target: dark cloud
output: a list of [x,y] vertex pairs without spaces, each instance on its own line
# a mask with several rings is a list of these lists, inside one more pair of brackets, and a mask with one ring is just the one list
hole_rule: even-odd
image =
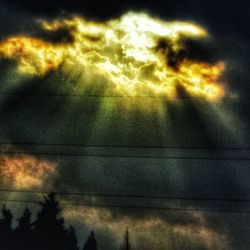
[[2,4],[8,5],[8,9],[15,12],[18,9],[24,12],[40,16],[53,16],[68,13],[78,13],[87,17],[91,17],[97,19],[105,19],[118,16],[123,13],[129,10],[145,10],[151,13],[164,18],[171,19],[173,18],[195,20],[205,24],[219,35],[224,34],[230,35],[230,34],[235,33],[245,38],[249,38],[249,33],[248,29],[249,21],[249,2],[246,0],[241,0],[239,1],[233,0],[229,2],[225,0],[201,1],[194,0],[162,1],[158,0],[154,1],[128,0],[122,0],[118,2],[113,0],[99,1],[100,0],[88,1],[81,0],[72,2],[71,0],[39,1],[25,0],[21,2],[17,0],[1,0]]

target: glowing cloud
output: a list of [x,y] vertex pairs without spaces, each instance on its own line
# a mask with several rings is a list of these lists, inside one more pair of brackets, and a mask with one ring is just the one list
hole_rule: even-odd
[[[189,249],[230,249],[226,235],[223,233],[210,228],[206,224],[206,217],[202,214],[198,212],[197,213],[201,219],[197,219],[196,223],[176,224],[155,216],[149,215],[143,218],[138,218],[122,215],[113,217],[112,212],[106,209],[88,208],[79,208],[65,207],[64,211],[64,215],[68,220],[83,221],[86,225],[99,230],[109,230],[118,241],[122,241],[123,233],[128,225],[129,226],[133,243],[139,248],[146,249],[185,249],[187,245],[192,247]],[[186,213],[187,218],[195,218],[195,214],[191,213]],[[203,219],[205,221],[201,223]]]
[[201,63],[190,60],[184,57],[185,46],[182,38],[202,38],[207,36],[206,30],[192,23],[184,22],[167,22],[152,18],[146,14],[130,12],[118,19],[99,23],[90,21],[77,17],[57,20],[51,23],[45,22],[41,23],[43,30],[52,33],[64,29],[70,33],[72,40],[67,42],[56,43],[26,36],[17,36],[6,39],[0,43],[0,57],[14,59],[17,63],[20,72],[36,76],[41,76],[62,66],[72,69],[77,67],[94,75],[103,77],[115,86],[115,91],[132,95],[142,95],[149,94],[162,95],[169,98],[177,95],[180,87],[190,95],[215,100],[223,95],[223,89],[218,81],[225,66],[222,61],[214,65],[205,62]]
[[50,162],[43,160],[39,160],[31,156],[21,155],[23,156],[16,156],[12,157],[8,156],[0,156],[0,179],[4,184],[13,186],[16,188],[23,188],[38,187],[44,184],[49,174],[52,174],[55,170],[55,165]]

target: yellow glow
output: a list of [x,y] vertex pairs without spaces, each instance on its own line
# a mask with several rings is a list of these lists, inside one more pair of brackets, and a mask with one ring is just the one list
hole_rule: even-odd
[[18,63],[19,70],[24,73],[33,75],[37,75],[46,74],[47,72],[56,68],[63,62],[64,58],[64,48],[55,47],[49,43],[31,37],[17,36],[18,37],[13,37],[6,40],[0,44],[0,52],[4,57],[9,58],[14,58]]
[[79,17],[57,20],[51,23],[42,22],[42,28],[50,32],[55,32],[60,29],[66,29],[70,34],[73,41],[62,43],[54,43],[26,36],[19,36],[8,38],[0,43],[0,55],[5,58],[15,59],[21,73],[37,76],[41,76],[51,71],[56,70],[63,65],[85,69],[93,75],[103,77],[116,86],[114,91],[132,95],[144,95],[151,94],[165,96],[169,98],[178,96],[178,87],[182,87],[189,95],[202,97],[213,100],[217,99],[223,95],[223,89],[218,81],[225,66],[220,62],[214,65],[203,63],[194,62],[188,59],[176,61],[174,66],[168,63],[184,49],[182,42],[183,37],[200,38],[207,36],[207,32],[203,28],[192,23],[184,22],[167,22],[150,17],[146,14],[130,12],[117,19],[101,23],[88,21]]

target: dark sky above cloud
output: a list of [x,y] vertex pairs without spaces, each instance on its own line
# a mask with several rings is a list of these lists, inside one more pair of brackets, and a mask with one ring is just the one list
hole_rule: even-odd
[[79,13],[89,17],[100,19],[105,18],[115,17],[130,9],[137,10],[145,10],[157,15],[168,19],[175,18],[185,18],[193,20],[198,20],[203,22],[210,26],[215,31],[227,33],[239,33],[242,37],[249,36],[248,25],[249,2],[246,0],[242,0],[238,1],[234,0],[229,2],[225,0],[199,1],[195,0],[159,1],[161,0],[153,1],[147,0],[142,1],[138,0],[127,0],[115,1],[111,0],[101,1],[83,1],[79,0],[73,2],[69,0],[60,1],[62,0],[51,1],[47,0],[38,2],[30,0],[25,0],[21,2],[16,0],[0,1],[5,4],[7,3],[12,9],[20,8],[24,11],[35,15],[50,16],[54,16],[63,12],[70,13]]
[[[250,4],[248,0],[232,1],[221,0],[213,1],[182,0],[176,1],[124,1],[71,1],[67,0],[59,1],[1,0],[0,19],[1,38],[18,33],[36,33],[48,40],[56,40],[60,34],[55,37],[35,31],[32,23],[35,18],[53,18],[63,15],[81,14],[86,17],[100,20],[118,16],[128,10],[143,10],[167,20],[181,19],[194,21],[208,28],[213,37],[207,43],[188,41],[188,56],[201,60],[216,61],[224,58],[227,65],[225,85],[230,97],[238,94],[239,98],[227,98],[216,104],[210,104],[202,101],[185,99],[171,102],[153,99],[143,99],[139,101],[129,100],[132,107],[139,107],[151,104],[152,113],[144,113],[136,108],[125,114],[120,107],[121,99],[106,100],[99,98],[60,96],[52,96],[56,94],[67,94],[72,85],[67,75],[62,78],[60,72],[35,79],[22,79],[20,84],[15,82],[17,75],[11,71],[11,62],[1,62],[0,89],[3,93],[7,88],[13,96],[0,96],[0,139],[12,141],[27,142],[81,144],[148,145],[159,146],[165,145],[200,146],[231,146],[246,147],[250,145],[249,127],[250,121],[248,113],[250,92],[249,85],[250,76],[248,71],[249,65],[249,10]],[[58,164],[57,175],[53,181],[54,189],[81,192],[96,192],[162,195],[181,195],[205,197],[219,197],[250,198],[250,185],[248,180],[250,175],[249,162],[211,161],[159,160],[86,158],[76,157],[44,157],[45,159]],[[167,154],[192,156],[245,157],[249,156],[249,151],[238,152],[233,150],[229,151],[127,149],[106,149],[63,147],[28,147],[23,145],[18,147],[25,152],[34,151],[91,153],[100,154],[146,155],[159,156]],[[250,247],[249,236],[249,215],[232,214],[228,215],[218,214],[205,214],[206,228],[225,234],[232,249],[246,249]],[[144,220],[152,214],[173,226],[191,224],[195,226],[199,221],[185,214],[169,214],[146,211],[142,212],[132,212],[128,210],[110,210],[114,221],[126,217]],[[196,202],[176,202],[169,204],[204,208],[247,208],[246,203]],[[160,119],[155,111],[162,106],[165,113]],[[45,96],[26,96],[22,93],[39,93]],[[162,201],[150,201],[150,205],[163,205]],[[125,200],[124,203],[138,204],[138,200]],[[103,202],[118,202],[110,198],[99,200]],[[142,200],[141,202],[148,205],[149,201]]]

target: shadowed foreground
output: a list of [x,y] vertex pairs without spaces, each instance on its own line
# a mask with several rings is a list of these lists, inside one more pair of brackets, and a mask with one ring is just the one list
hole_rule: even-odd
[[28,208],[25,209],[22,216],[18,220],[16,228],[12,229],[12,222],[13,216],[11,211],[4,205],[2,209],[2,215],[0,221],[0,246],[1,250],[23,249],[28,250],[36,249],[39,250],[77,250],[81,249],[86,250],[97,250],[97,244],[94,233],[92,230],[89,236],[83,247],[79,248],[74,228],[71,226],[67,228],[64,224],[64,218],[59,217],[60,212],[59,203],[55,198],[55,194],[52,193],[44,197],[44,201],[39,203],[42,207],[36,216],[35,220],[32,222],[32,214]]

